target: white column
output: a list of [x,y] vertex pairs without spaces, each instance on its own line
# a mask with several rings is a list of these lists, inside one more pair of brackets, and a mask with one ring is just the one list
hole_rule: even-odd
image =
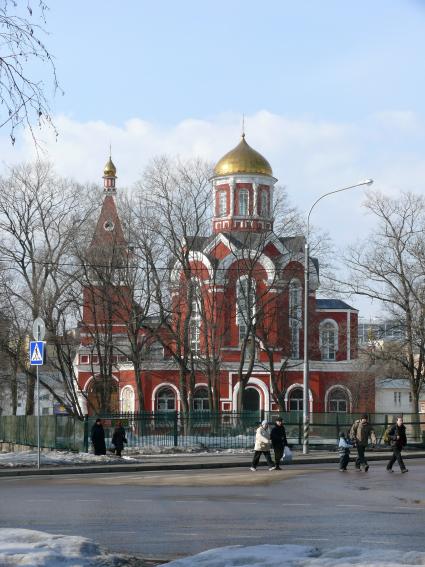
[[274,191],[274,186],[273,184],[269,186],[269,218],[272,218],[273,216],[273,209]]
[[236,184],[234,179],[233,179],[229,181],[230,199],[230,211],[229,216],[232,217],[234,216],[234,197]]
[[254,197],[253,212],[253,216],[258,216],[258,184],[259,183],[253,182],[252,186],[253,186]]

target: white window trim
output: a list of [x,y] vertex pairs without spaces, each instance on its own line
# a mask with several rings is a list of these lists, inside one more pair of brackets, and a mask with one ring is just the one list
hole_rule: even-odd
[[351,413],[353,404],[351,391],[344,385],[340,384],[335,384],[331,386],[330,386],[326,392],[325,395],[324,401],[325,411],[327,412],[329,411],[328,407],[332,391],[340,389],[341,390],[345,391],[346,395],[347,394],[349,406],[347,413]]
[[338,338],[339,332],[339,328],[337,322],[333,319],[328,318],[320,322],[319,329],[319,348],[322,353],[323,346],[322,335],[325,326],[330,324],[334,328],[335,334],[334,343],[335,359],[323,358],[323,355],[321,360],[332,361],[336,361],[336,354],[339,349],[339,336]]
[[[218,193],[218,216],[220,217],[224,217],[228,216],[227,203],[227,191],[225,190],[219,190]],[[224,207],[221,206],[224,204]]]
[[[301,321],[302,319],[302,288],[301,283],[296,277],[289,282],[288,289],[289,299],[288,297],[289,307],[289,311],[288,315],[289,319],[289,326],[291,330],[290,341],[290,358],[294,360],[298,360],[300,355],[300,331],[302,327]],[[293,306],[293,290],[296,290],[297,296],[297,304]],[[293,340],[294,330],[297,334],[297,343],[295,351]],[[296,310],[295,317],[294,316],[294,310]]]
[[[238,190],[238,215],[244,217],[249,216],[250,206],[250,193],[248,189],[246,188],[242,188]],[[242,194],[246,194],[247,198],[246,202],[247,204],[246,211],[244,214],[241,210],[241,196]]]

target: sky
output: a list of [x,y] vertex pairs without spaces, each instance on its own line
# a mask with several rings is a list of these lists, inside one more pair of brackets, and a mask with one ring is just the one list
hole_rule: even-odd
[[[47,86],[59,135],[57,142],[47,130],[40,133],[46,157],[53,162],[58,172],[84,182],[100,182],[110,143],[121,187],[131,187],[152,157],[164,153],[186,157],[199,156],[214,162],[238,143],[244,113],[247,142],[268,159],[280,184],[286,187],[292,203],[305,213],[320,194],[373,177],[375,189],[394,196],[404,189],[422,193],[425,176],[425,0],[358,0],[349,3],[338,0],[178,0],[89,0],[48,0],[46,44],[55,57],[57,72],[64,96]],[[362,209],[363,191],[355,190],[324,200],[315,210],[311,220],[342,247],[366,235],[374,222]],[[34,150],[28,134],[22,132],[15,147],[11,147],[6,129],[0,130],[0,171],[17,162],[34,159]],[[362,307],[365,316],[376,308]]]

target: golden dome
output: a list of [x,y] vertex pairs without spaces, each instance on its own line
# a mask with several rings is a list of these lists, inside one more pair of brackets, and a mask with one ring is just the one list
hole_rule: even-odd
[[109,157],[109,159],[104,168],[104,176],[111,177],[116,177],[116,168],[112,161],[111,157]]
[[226,154],[219,160],[214,169],[215,176],[224,176],[239,173],[245,173],[260,174],[272,176],[272,169],[268,161],[260,154],[247,144],[244,133],[240,142],[236,147]]

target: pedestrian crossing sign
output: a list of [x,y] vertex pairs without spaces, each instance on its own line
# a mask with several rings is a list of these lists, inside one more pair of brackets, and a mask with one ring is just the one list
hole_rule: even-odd
[[44,359],[44,341],[30,341],[30,366],[37,365],[43,365]]

